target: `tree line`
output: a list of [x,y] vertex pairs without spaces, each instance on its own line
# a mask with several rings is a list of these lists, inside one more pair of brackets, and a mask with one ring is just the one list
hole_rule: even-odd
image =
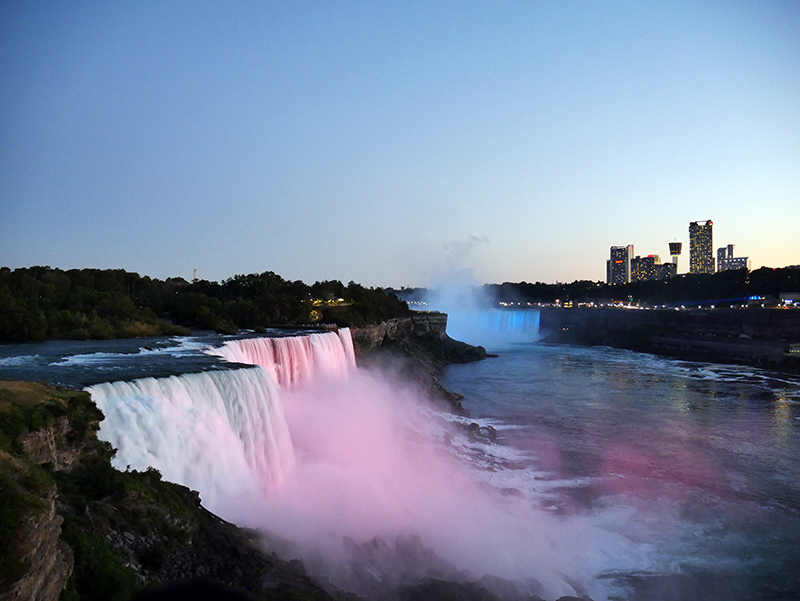
[[[557,301],[578,303],[631,302],[655,305],[705,304],[717,303],[721,306],[738,306],[753,296],[779,298],[781,293],[800,292],[800,268],[791,267],[776,269],[763,267],[753,271],[745,269],[731,270],[713,274],[683,274],[666,280],[633,282],[626,284],[609,284],[586,280],[555,284],[522,282],[516,283],[488,284],[468,290],[469,300],[479,306],[496,306],[501,303],[553,303]],[[395,291],[400,297],[410,301],[425,301],[430,291],[423,289],[407,288]]]
[[318,322],[357,327],[409,314],[408,304],[380,288],[366,288],[352,281],[347,286],[338,281],[323,281],[308,285],[300,281],[289,281],[272,272],[234,276],[219,283],[205,280],[189,282],[181,278],[156,279],[123,270],[76,269],[63,270],[46,266],[12,269],[0,267],[0,340],[85,339],[102,339],[165,335],[187,335],[191,328],[232,333],[244,328],[260,331],[273,326],[303,326]]

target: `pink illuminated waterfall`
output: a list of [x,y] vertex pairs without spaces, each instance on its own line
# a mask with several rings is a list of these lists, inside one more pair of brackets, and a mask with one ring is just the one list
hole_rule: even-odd
[[355,367],[355,359],[352,338],[348,328],[341,328],[336,332],[329,332],[299,336],[276,338],[263,337],[229,341],[220,347],[206,350],[208,354],[219,356],[230,362],[261,366],[268,371],[278,385],[283,388],[290,388],[316,375],[333,376],[343,380],[349,371]]
[[230,341],[219,347],[204,351],[235,363],[248,364],[254,367],[98,384],[87,388],[105,416],[98,436],[118,449],[113,465],[119,469],[156,467],[167,479],[200,491],[204,504],[214,511],[231,518],[236,517],[236,505],[246,507],[278,489],[296,465],[295,451],[279,389],[290,389],[317,376],[334,377],[343,382],[355,365],[352,337],[348,328],[333,332],[278,338],[258,338]]
[[148,378],[132,381],[97,384],[86,389],[105,415],[99,434],[100,438],[111,443],[118,451],[112,463],[119,469],[131,468],[141,470],[151,467],[158,469],[166,479],[183,484],[201,492],[204,503],[213,510],[224,510],[223,503],[237,497],[244,503],[249,499],[256,499],[280,486],[295,464],[295,454],[278,391],[270,375],[263,368],[245,368],[236,370],[215,371],[162,378]]

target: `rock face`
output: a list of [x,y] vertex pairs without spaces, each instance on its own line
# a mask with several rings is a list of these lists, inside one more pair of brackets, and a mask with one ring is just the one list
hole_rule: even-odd
[[376,325],[359,328],[350,328],[355,350],[357,355],[363,354],[374,348],[379,347],[386,341],[399,340],[406,340],[411,338],[434,337],[444,341],[447,337],[446,332],[447,318],[446,314],[435,312],[418,312],[409,317],[391,319]]
[[690,360],[736,363],[800,373],[800,311],[779,309],[648,310],[635,310],[611,308],[573,308],[541,310],[540,326],[546,341],[610,346],[674,356]]
[[69,421],[65,415],[55,419],[53,425],[21,435],[20,440],[25,453],[30,460],[37,464],[50,463],[56,471],[69,471],[78,460],[80,455],[79,450],[63,443],[70,430]]
[[488,356],[483,347],[476,347],[452,339],[446,334],[447,314],[435,312],[418,312],[409,317],[392,319],[377,325],[350,329],[358,363],[366,368],[375,367],[385,372],[396,372],[404,381],[415,383],[427,392],[431,400],[448,402],[454,412],[464,415],[468,414],[460,401],[463,396],[446,390],[440,384],[441,370],[448,364],[469,362],[483,359]]
[[61,533],[62,517],[56,514],[56,490],[54,486],[44,498],[45,510],[38,514],[29,516],[18,532],[16,544],[15,559],[30,568],[17,581],[0,594],[0,601],[57,601],[61,592],[72,573],[74,562],[73,553],[67,544],[59,538]]
[[[0,434],[5,443],[0,451],[0,492],[4,497],[2,518],[8,522],[0,524],[0,531],[7,536],[0,559],[0,601],[32,600],[41,601],[56,601],[73,571],[74,559],[72,550],[62,538],[63,517],[59,515],[57,486],[50,475],[52,471],[69,470],[79,456],[82,444],[71,444],[67,439],[71,431],[69,419],[65,415],[70,397],[81,393],[63,393],[40,385],[2,381],[0,385],[0,409],[5,417],[0,424]],[[47,470],[41,468],[45,463],[49,466]],[[30,401],[39,397],[39,403]]]

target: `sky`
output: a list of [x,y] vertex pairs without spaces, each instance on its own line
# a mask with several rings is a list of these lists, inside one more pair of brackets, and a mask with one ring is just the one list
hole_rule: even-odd
[[712,219],[715,248],[731,244],[756,267],[800,265],[800,3],[795,0],[749,1],[412,1],[181,1],[27,2],[6,0],[0,4],[0,265],[11,267],[120,268],[157,278],[193,276],[218,281],[240,274],[273,271],[287,279],[356,281],[371,287],[431,286],[452,277],[480,283],[603,280],[610,246],[634,244],[635,255],[658,254],[667,262],[669,240],[685,242],[678,271],[688,271],[688,223]]

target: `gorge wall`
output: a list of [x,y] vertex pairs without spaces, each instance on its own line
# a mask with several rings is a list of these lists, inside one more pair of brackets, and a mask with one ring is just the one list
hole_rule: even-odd
[[357,328],[351,328],[351,332],[354,348],[357,355],[361,355],[380,346],[386,341],[405,340],[423,337],[442,340],[446,339],[447,314],[437,312],[419,312],[407,317],[389,319],[379,324]]
[[541,310],[540,327],[545,341],[611,346],[680,357],[691,360],[730,362],[800,373],[800,356],[795,349],[800,341],[800,310],[765,309],[657,310],[606,308],[573,308],[569,309],[545,309]]
[[449,364],[481,360],[487,357],[486,349],[449,338],[446,332],[448,316],[442,312],[414,312],[410,317],[390,319],[380,324],[350,329],[354,349],[359,365],[366,367],[376,367],[382,370],[396,371],[404,380],[417,383],[432,400],[447,402],[453,412],[464,415],[469,413],[461,404],[462,395],[448,391],[440,383],[442,369]]

